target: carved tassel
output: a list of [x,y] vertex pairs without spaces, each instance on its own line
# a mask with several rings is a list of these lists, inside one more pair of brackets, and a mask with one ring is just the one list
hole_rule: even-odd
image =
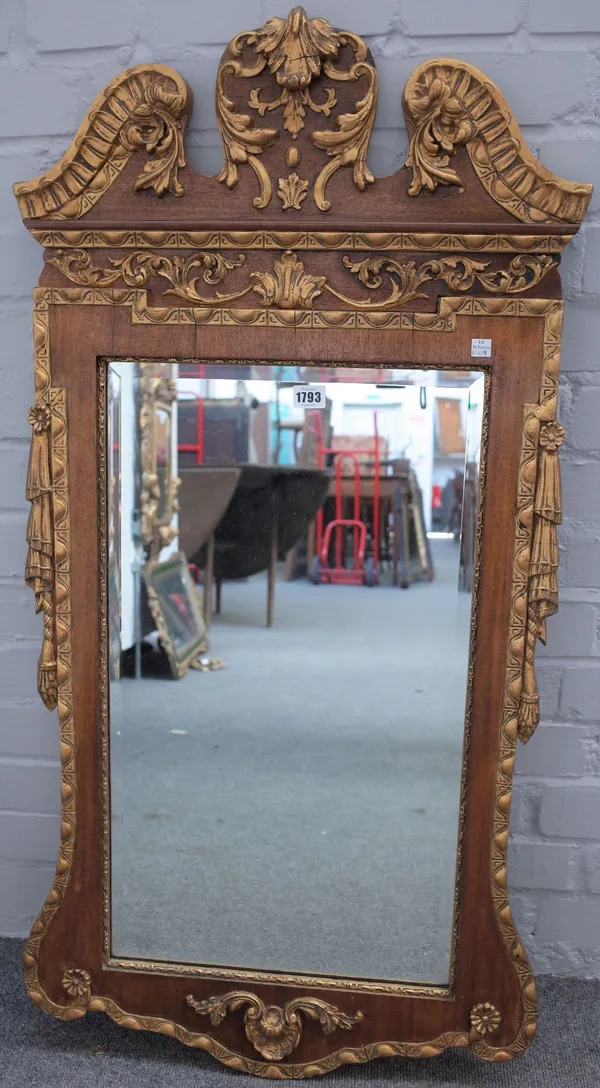
[[26,532],[26,538],[29,546],[26,564],[25,581],[35,594],[36,613],[42,611],[44,624],[42,648],[38,665],[38,691],[47,709],[54,709],[57,704],[57,683],[53,604],[53,542],[52,519],[52,488],[50,464],[49,431],[51,420],[50,407],[45,403],[38,403],[29,411],[28,420],[33,428],[27,477],[26,496],[31,505]]
[[539,438],[540,452],[534,507],[534,521],[530,563],[529,591],[523,684],[518,717],[518,735],[524,744],[529,740],[539,722],[539,696],[534,666],[535,646],[538,639],[546,644],[546,619],[558,610],[558,574],[559,558],[556,527],[562,519],[561,483],[558,450],[564,438],[564,429],[554,421],[542,425]]

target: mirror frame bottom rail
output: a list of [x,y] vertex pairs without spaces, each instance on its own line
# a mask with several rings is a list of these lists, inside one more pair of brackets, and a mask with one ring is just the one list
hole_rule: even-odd
[[[35,291],[36,405],[30,418],[33,426],[32,466],[47,465],[52,492],[52,577],[40,589],[42,609],[54,620],[47,630],[40,669],[50,675],[54,650],[56,687],[43,676],[42,692],[48,705],[57,702],[61,732],[62,814],[60,855],[53,888],[31,932],[25,955],[27,989],[34,1003],[60,1019],[77,1019],[89,1011],[105,1011],[120,1025],[162,1033],[209,1052],[234,1069],[269,1077],[300,1077],[324,1073],[340,1065],[385,1056],[432,1056],[449,1047],[471,1048],[481,1058],[501,1062],[524,1052],[535,1034],[537,1018],[535,987],[527,957],[513,923],[506,890],[506,854],[513,765],[517,735],[526,740],[532,729],[522,711],[523,670],[530,666],[528,632],[535,618],[528,607],[531,544],[545,507],[535,482],[551,478],[547,458],[555,458],[562,432],[555,421],[562,303],[545,299],[445,299],[422,331],[417,313],[411,329],[390,338],[388,329],[373,330],[360,358],[366,363],[402,353],[418,366],[443,357],[441,368],[461,363],[473,336],[492,335],[499,352],[493,360],[487,491],[506,496],[505,526],[493,547],[495,526],[483,519],[483,561],[491,570],[512,551],[512,575],[501,585],[482,577],[481,609],[505,596],[508,624],[495,634],[495,653],[505,644],[505,675],[495,679],[501,696],[502,715],[485,715],[487,678],[475,666],[474,732],[469,760],[466,812],[492,814],[491,840],[484,820],[467,818],[458,920],[459,946],[455,991],[445,998],[424,987],[395,994],[371,993],[358,981],[338,981],[315,997],[306,986],[257,982],[250,990],[237,988],[213,969],[202,979],[192,970],[108,963],[103,953],[103,909],[109,902],[108,872],[99,847],[109,817],[81,799],[97,791],[102,755],[97,729],[102,677],[91,677],[84,665],[106,639],[106,621],[93,564],[86,559],[97,547],[99,563],[105,562],[105,540],[98,541],[98,512],[68,477],[70,465],[77,464],[80,479],[97,478],[97,454],[88,438],[96,423],[96,359],[114,352],[147,357],[151,331],[155,357],[195,357],[196,330],[157,322],[152,327],[129,324],[143,293],[44,287]],[[305,335],[304,351],[308,359],[352,357],[352,338],[325,329]],[[222,329],[211,343],[210,358],[232,358],[232,330]],[[50,338],[64,339],[67,328],[72,349],[53,358],[53,386],[50,375]],[[277,353],[278,359],[297,359],[297,343],[292,331]],[[35,491],[30,471],[29,491],[34,519],[41,517],[42,485]],[[481,666],[488,631],[478,631],[476,658]],[[507,475],[516,492],[516,509],[500,478]],[[504,389],[517,385],[511,408]],[[198,1030],[197,1016],[207,1016],[207,1031]],[[252,973],[239,972],[237,979],[247,986]],[[256,357],[265,359],[263,341],[256,345]]]

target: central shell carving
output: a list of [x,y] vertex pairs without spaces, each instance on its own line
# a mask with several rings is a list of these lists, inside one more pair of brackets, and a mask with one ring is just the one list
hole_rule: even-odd
[[326,1036],[338,1028],[350,1030],[364,1019],[359,1009],[354,1016],[343,1013],[335,1007],[318,998],[299,998],[286,1002],[283,1006],[267,1005],[256,995],[242,991],[233,991],[228,993],[198,1001],[190,993],[186,998],[187,1003],[198,1015],[208,1015],[213,1025],[218,1026],[229,1012],[248,1006],[244,1015],[244,1024],[246,1036],[255,1048],[268,1060],[279,1061],[288,1056],[300,1041],[303,1026],[300,1012],[320,1023]]

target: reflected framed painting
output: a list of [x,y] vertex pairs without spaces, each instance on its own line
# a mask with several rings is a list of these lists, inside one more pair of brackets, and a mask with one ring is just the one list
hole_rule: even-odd
[[208,648],[208,636],[202,613],[200,598],[189,571],[185,554],[178,552],[162,562],[147,563],[142,570],[147,591],[149,607],[156,625],[160,641],[166,653],[174,678],[181,679],[196,657]]

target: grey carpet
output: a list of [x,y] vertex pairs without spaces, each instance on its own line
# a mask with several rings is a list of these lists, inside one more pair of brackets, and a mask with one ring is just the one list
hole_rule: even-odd
[[[23,942],[6,939],[0,941],[0,1088],[213,1088],[240,1085],[242,1078],[248,1086],[269,1083],[226,1069],[207,1055],[161,1036],[121,1029],[103,1014],[90,1014],[76,1023],[62,1023],[46,1016],[31,1003],[24,990],[22,971]],[[387,1059],[359,1067],[347,1066],[318,1081],[324,1085],[342,1084],[347,1088],[393,1083],[408,1088],[598,1088],[600,1081],[600,983],[542,977],[539,981],[541,1019],[538,1037],[523,1058],[503,1065],[486,1064],[465,1051],[449,1051],[432,1060]]]
[[121,681],[111,695],[113,953],[117,956],[221,964],[445,983],[448,978],[465,697],[470,597],[457,592],[458,547],[452,542],[436,542],[437,580],[408,589],[278,582],[274,629],[264,628],[265,578],[224,585],[222,614],[212,625],[211,652],[227,661],[227,670],[207,674],[189,673],[179,684],[155,678]]

